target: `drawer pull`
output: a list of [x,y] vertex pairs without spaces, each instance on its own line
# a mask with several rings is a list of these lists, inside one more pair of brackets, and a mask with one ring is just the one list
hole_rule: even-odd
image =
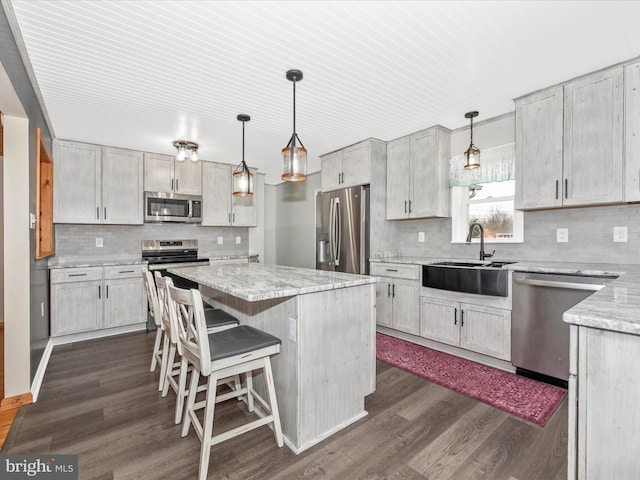
[[120,271],[118,272],[122,274],[125,273],[135,273],[135,271],[133,270],[122,270],[124,271]]
[[78,273],[74,274],[70,274],[67,276],[72,277],[78,277],[85,276],[88,274],[84,273]]
[[386,271],[391,272],[396,272],[399,270],[395,269],[391,269],[387,268]]

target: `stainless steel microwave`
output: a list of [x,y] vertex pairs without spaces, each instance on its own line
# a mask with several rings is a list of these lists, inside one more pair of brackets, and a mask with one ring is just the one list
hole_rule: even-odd
[[202,221],[202,196],[173,194],[162,192],[144,192],[144,219],[145,223],[162,222],[199,223]]

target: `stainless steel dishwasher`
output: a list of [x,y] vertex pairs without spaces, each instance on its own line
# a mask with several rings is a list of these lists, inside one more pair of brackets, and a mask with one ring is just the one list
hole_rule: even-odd
[[565,381],[569,379],[569,325],[562,320],[563,313],[601,288],[616,277],[601,277],[521,272],[514,272],[512,294],[512,363],[520,374],[536,377],[540,374]]

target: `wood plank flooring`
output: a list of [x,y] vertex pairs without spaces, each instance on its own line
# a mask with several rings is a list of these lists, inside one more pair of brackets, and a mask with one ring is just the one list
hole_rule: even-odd
[[[209,479],[254,480],[328,479],[335,480],[462,480],[470,479],[511,480],[549,480],[566,479],[567,432],[567,407],[566,398],[545,427],[540,427],[378,361],[377,391],[366,399],[367,417],[296,457],[286,446],[278,450],[271,430],[265,427],[212,447]],[[180,437],[180,427],[173,424],[175,396],[172,392],[164,399],[157,390],[158,373],[148,373],[154,333],[139,332],[121,336],[56,347],[53,352],[37,404],[20,407],[2,453],[58,453],[79,454],[80,479],[194,479],[197,473],[199,442],[193,430],[186,439]],[[249,415],[242,402],[227,401],[216,408],[216,432],[234,426]]]

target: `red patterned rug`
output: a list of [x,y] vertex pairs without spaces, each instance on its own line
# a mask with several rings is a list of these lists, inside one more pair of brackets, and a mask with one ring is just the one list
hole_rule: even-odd
[[566,390],[487,366],[386,335],[377,333],[377,358],[382,361],[505,411],[541,426],[545,425],[566,394]]

